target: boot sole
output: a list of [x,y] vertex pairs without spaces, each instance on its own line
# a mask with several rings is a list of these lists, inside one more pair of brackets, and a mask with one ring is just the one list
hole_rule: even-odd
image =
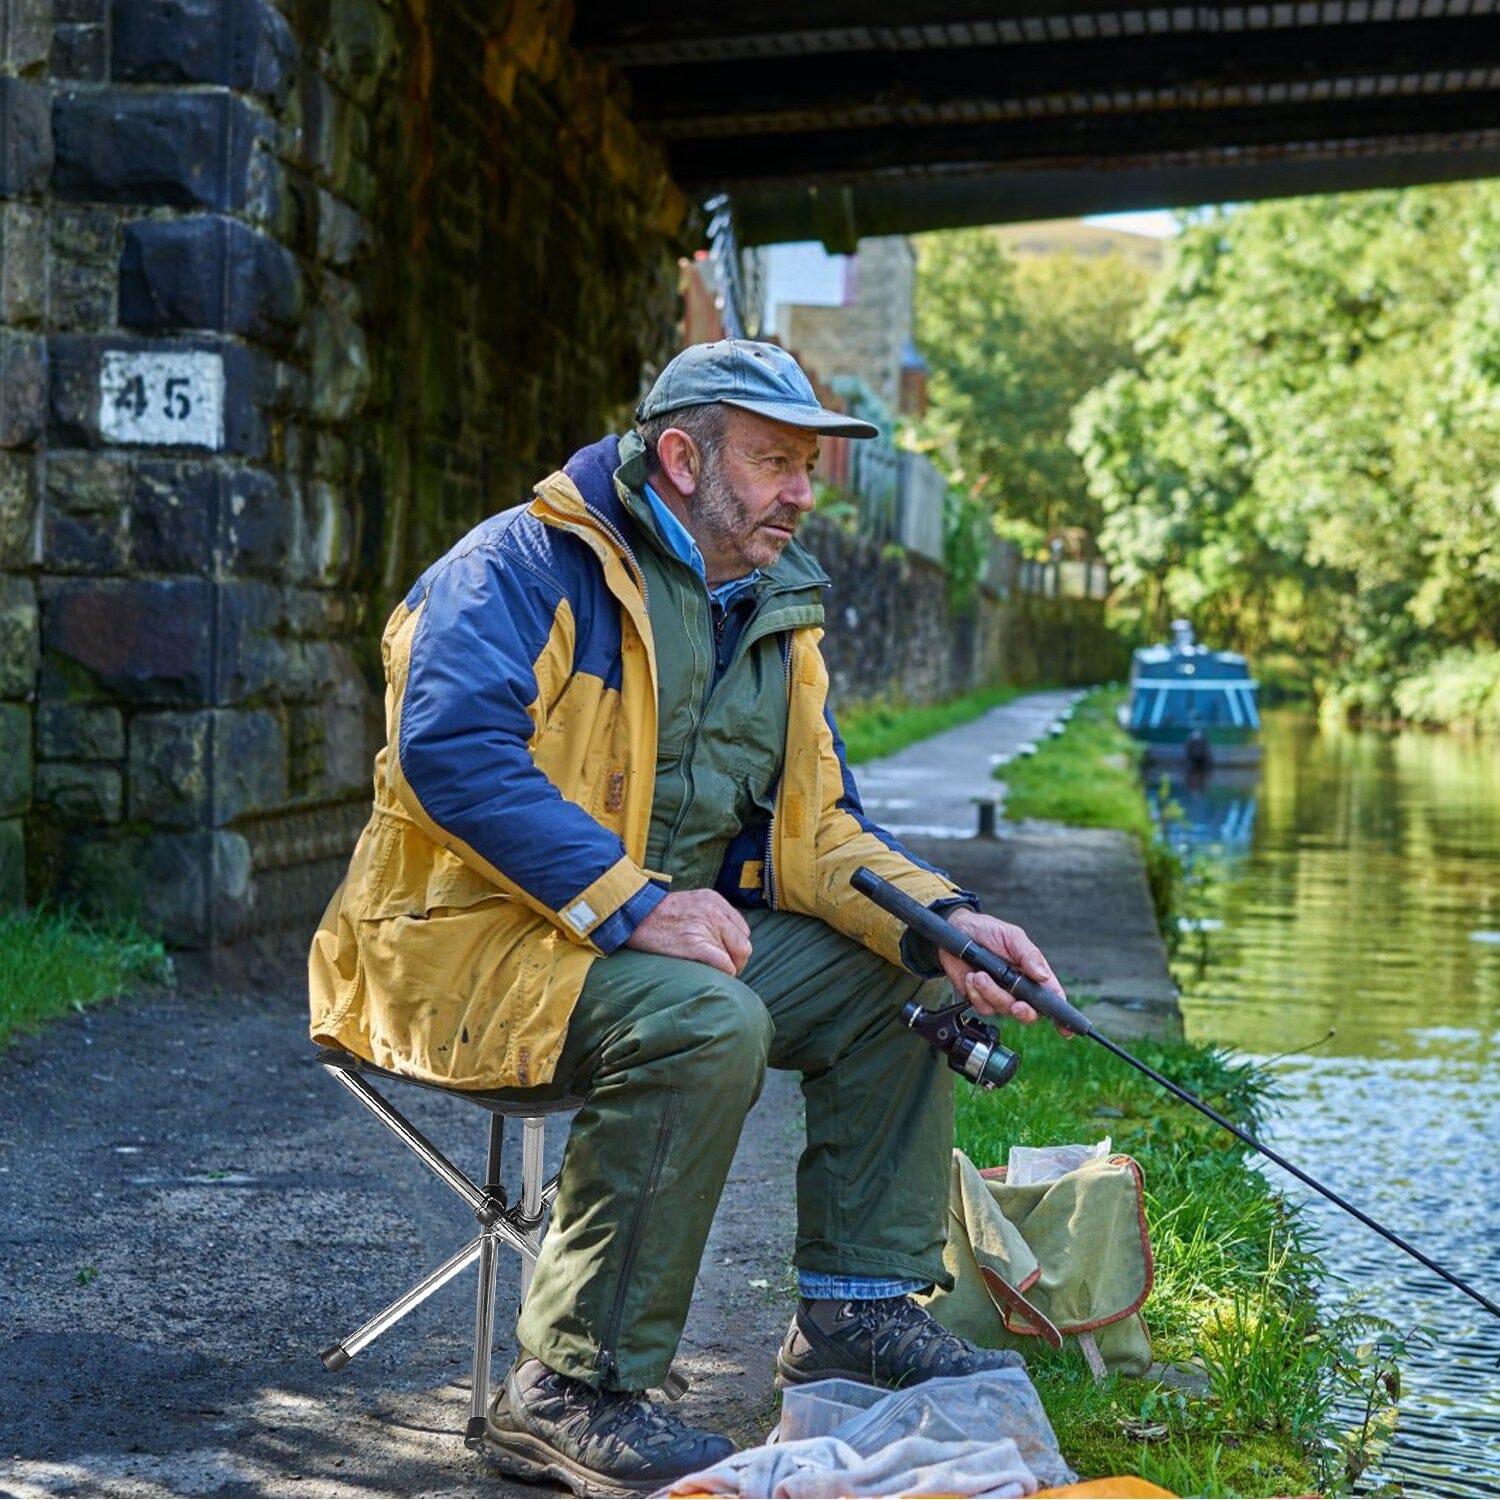
[[530,1433],[499,1427],[491,1417],[486,1424],[484,1453],[501,1472],[511,1477],[534,1483],[550,1482],[562,1486],[576,1496],[607,1496],[616,1497],[649,1495],[673,1482],[672,1477],[629,1481],[604,1474],[567,1457]]
[[835,1379],[848,1381],[878,1389],[890,1389],[862,1374],[853,1372],[846,1368],[809,1371],[786,1365],[778,1354],[776,1361],[775,1384],[779,1389],[821,1381]]

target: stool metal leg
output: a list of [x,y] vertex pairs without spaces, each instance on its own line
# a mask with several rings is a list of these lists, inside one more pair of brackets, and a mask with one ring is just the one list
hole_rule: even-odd
[[320,1352],[320,1360],[329,1371],[336,1372],[344,1368],[354,1356],[435,1292],[481,1257],[486,1245],[494,1246],[490,1235],[486,1232],[475,1238],[437,1269],[350,1335]]
[[[540,1218],[544,1208],[543,1164],[545,1135],[545,1120],[541,1117],[523,1119],[522,1192],[521,1212],[528,1224],[534,1225]],[[529,1289],[537,1257],[536,1251],[522,1250],[521,1255],[520,1288],[520,1304],[524,1305]],[[553,1182],[551,1196],[555,1196],[556,1186]],[[545,1203],[550,1207],[550,1196]]]
[[[471,1414],[465,1437],[467,1445],[475,1446],[483,1440],[488,1403],[491,1372],[497,1249],[498,1236],[490,1225],[481,1234],[471,1386]],[[491,1117],[485,1179],[487,1193],[502,1201],[501,1180],[501,1162],[504,1132],[504,1117],[496,1113]]]

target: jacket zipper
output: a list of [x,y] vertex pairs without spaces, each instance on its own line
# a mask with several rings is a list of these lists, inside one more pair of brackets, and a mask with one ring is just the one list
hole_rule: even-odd
[[672,1088],[668,1093],[649,1170],[633,1213],[616,1290],[607,1322],[599,1359],[601,1371],[607,1378],[618,1380],[617,1355],[616,1349],[624,1311],[624,1303],[643,1234],[645,1222],[664,1166],[667,1149],[679,1110],[682,1091]]
[[[774,858],[776,813],[775,809],[781,799],[779,786],[773,802],[772,816],[767,825],[765,849],[763,864],[763,892],[768,908],[776,909],[776,898]],[[791,631],[783,632],[780,642],[789,715],[791,710]],[[784,766],[782,776],[784,781]]]

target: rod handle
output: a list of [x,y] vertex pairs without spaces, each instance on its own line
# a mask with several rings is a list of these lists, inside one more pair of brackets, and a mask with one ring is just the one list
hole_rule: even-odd
[[1057,993],[1046,988],[970,938],[967,934],[862,865],[852,874],[851,885],[918,934],[940,948],[992,977],[1004,990],[1063,1027],[1081,1035],[1093,1035],[1096,1029],[1086,1015]]

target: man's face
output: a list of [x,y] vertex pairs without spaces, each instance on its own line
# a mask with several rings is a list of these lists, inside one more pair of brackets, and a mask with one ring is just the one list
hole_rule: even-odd
[[709,583],[714,585],[776,563],[802,520],[815,504],[811,476],[819,454],[816,434],[734,408],[728,408],[724,449],[718,461],[706,463],[689,504],[688,527],[704,556]]

